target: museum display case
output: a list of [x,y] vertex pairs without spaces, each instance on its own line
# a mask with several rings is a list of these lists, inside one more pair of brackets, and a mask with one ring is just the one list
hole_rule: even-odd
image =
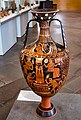
[[[30,5],[24,6],[24,2],[26,1],[22,0],[15,0],[15,2],[12,1],[14,0],[3,0],[3,1],[1,0],[0,3],[0,46],[1,44],[0,51],[0,55],[4,55],[17,41],[17,37],[22,37],[25,33],[25,29],[27,22],[28,21],[33,17],[29,11],[31,11],[29,10],[35,8],[39,6],[39,4],[35,4],[34,2],[33,6],[28,6]],[[34,24],[32,23],[30,27],[33,27]],[[12,6],[11,8],[8,6]]]

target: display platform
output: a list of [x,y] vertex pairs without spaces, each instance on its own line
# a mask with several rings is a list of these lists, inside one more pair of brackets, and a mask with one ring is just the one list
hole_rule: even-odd
[[81,120],[81,95],[79,94],[73,94],[65,93],[61,94],[63,93],[58,93],[53,97],[51,99],[52,103],[54,104],[57,111],[57,113],[54,117],[50,119],[51,118],[45,118],[39,117],[36,113],[36,109],[38,105],[40,102],[40,97],[36,95],[31,91],[21,91],[19,95],[17,100],[15,102],[7,118],[7,120],[44,120],[42,119],[47,120]]

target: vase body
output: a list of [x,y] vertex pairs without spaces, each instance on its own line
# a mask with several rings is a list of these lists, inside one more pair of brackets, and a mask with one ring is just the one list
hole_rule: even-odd
[[[20,57],[20,61],[23,73],[29,87],[37,94],[43,98],[47,98],[51,97],[57,93],[63,85],[66,80],[67,75],[69,66],[69,52],[67,48],[65,46],[64,48],[55,42],[54,41],[51,36],[50,31],[50,20],[45,17],[42,21],[40,17],[40,34],[38,40],[26,46],[25,47],[21,52]],[[41,13],[37,13],[39,16],[39,14],[42,15]],[[44,13],[43,13],[44,15],[46,14]],[[36,14],[35,12],[34,14]]]

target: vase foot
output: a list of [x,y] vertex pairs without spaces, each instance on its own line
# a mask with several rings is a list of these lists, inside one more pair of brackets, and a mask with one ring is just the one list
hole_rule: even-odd
[[39,116],[44,117],[54,117],[56,113],[56,110],[53,104],[51,102],[51,107],[49,108],[43,108],[40,103],[36,110],[36,112]]

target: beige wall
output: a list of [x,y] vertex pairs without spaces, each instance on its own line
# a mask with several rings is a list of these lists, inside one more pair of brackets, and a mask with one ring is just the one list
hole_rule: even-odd
[[55,2],[52,2],[57,4],[59,9],[64,10],[81,10],[81,0],[52,0]]

